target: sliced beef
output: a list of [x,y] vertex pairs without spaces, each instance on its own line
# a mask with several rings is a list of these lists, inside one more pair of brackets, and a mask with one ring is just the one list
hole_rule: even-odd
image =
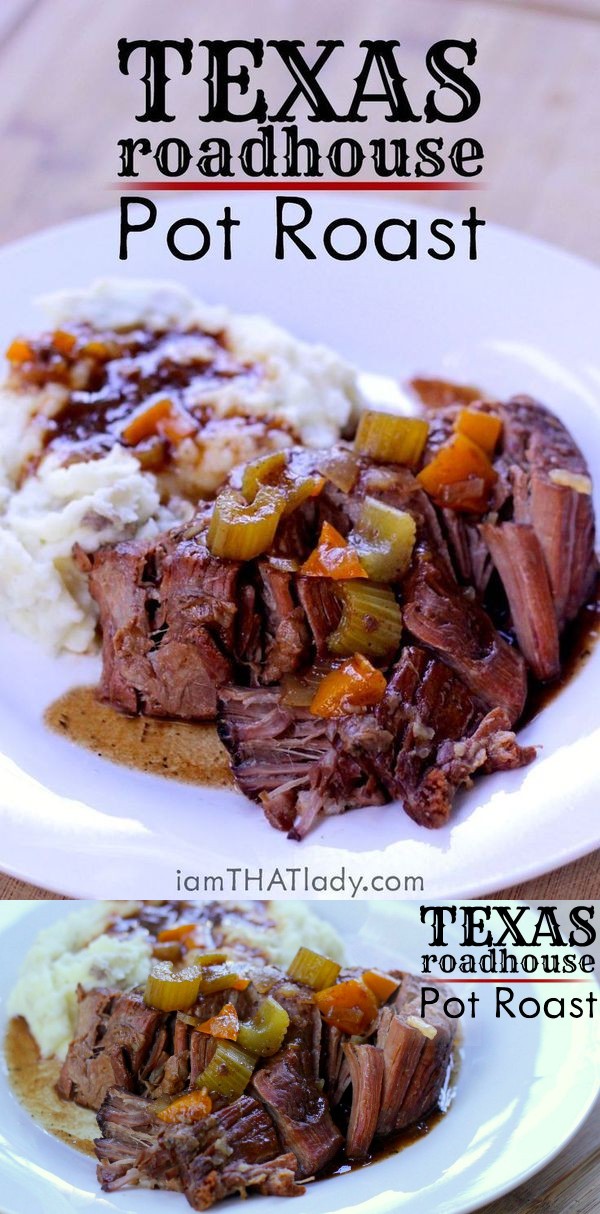
[[[597,569],[594,547],[594,520],[589,473],[583,456],[566,427],[548,410],[528,396],[517,396],[505,403],[474,402],[470,407],[499,416],[504,424],[493,463],[498,476],[491,495],[488,514],[480,528],[478,518],[446,509],[438,511],[458,577],[482,595],[487,591],[491,570],[496,567],[508,602],[512,625],[521,649],[536,678],[545,681],[556,677],[559,670],[559,636],[567,620],[572,619],[592,592]],[[461,404],[456,402],[430,413],[431,428],[428,457],[450,436]],[[504,604],[491,595],[489,610],[504,622]]]
[[483,523],[480,529],[481,535],[487,546],[506,592],[521,651],[536,677],[543,681],[555,678],[560,670],[559,635],[556,611],[542,548],[534,529],[528,525],[506,522],[499,524]]
[[234,649],[235,599],[239,565],[214,559],[199,540],[182,538],[172,533],[153,545],[125,542],[94,554],[88,587],[100,610],[103,666],[100,696],[126,712],[197,720],[215,716],[217,687],[232,679],[233,669],[228,653]]
[[[186,1049],[176,1050],[174,1045],[172,1055],[166,1057],[149,1077],[146,1087],[154,1099],[163,1098],[171,1100],[181,1094],[186,1088],[190,1075],[190,1051]],[[201,1034],[194,1034],[195,1037]]]
[[204,1158],[194,1157],[192,1165],[186,1170],[183,1159],[186,1148],[193,1152],[195,1144],[189,1131],[178,1130],[172,1132],[167,1138],[171,1151],[176,1151],[181,1160],[180,1165],[185,1177],[184,1192],[192,1208],[196,1210],[207,1210],[216,1202],[234,1194],[245,1199],[251,1190],[266,1196],[287,1197],[301,1196],[305,1191],[304,1187],[295,1181],[297,1162],[294,1154],[286,1153],[260,1163],[232,1162],[218,1168],[212,1167],[212,1160],[206,1165]]
[[428,545],[419,543],[416,547],[411,568],[403,586],[405,625],[415,638],[438,654],[457,672],[471,692],[490,708],[499,707],[505,710],[511,723],[516,722],[523,711],[527,690],[525,663],[519,652],[499,635],[486,612],[475,599],[466,597],[457,584],[451,580],[438,557]]
[[[384,803],[387,798],[375,775],[363,766],[361,751],[357,758],[342,743],[339,722],[326,722],[313,716],[308,710],[288,708],[282,705],[279,691],[232,688],[220,694],[217,724],[220,737],[229,750],[236,779],[247,796],[260,801],[270,823],[279,829],[289,831],[296,840],[304,836],[321,814],[338,814],[350,808]],[[349,719],[348,731],[353,727]]]
[[310,990],[267,967],[261,980],[259,975],[254,985],[261,998],[268,993],[287,1010],[290,1021],[283,1047],[275,1057],[264,1062],[254,1075],[252,1082],[253,1092],[265,1105],[276,1126],[284,1147],[295,1155],[299,1165],[298,1176],[307,1177],[320,1169],[339,1151],[343,1140],[331,1117],[328,1102],[322,1090],[320,1075],[322,1021]]
[[[452,1061],[452,1053],[456,1032],[456,1022],[448,1018],[438,1006],[426,1008],[425,1031],[421,1028],[415,1029],[423,1038],[424,1044],[406,1090],[395,1121],[395,1129],[400,1130],[422,1119],[436,1107],[447,1080]],[[402,985],[394,1000],[394,1012],[408,1023],[419,1022],[421,1015],[421,995],[423,982],[411,975],[404,975]],[[440,1001],[450,995],[449,988],[440,988]]]
[[330,579],[310,576],[299,576],[296,581],[297,595],[304,610],[318,657],[327,657],[329,652],[327,644],[329,636],[336,629],[342,615],[342,604],[335,590],[335,586]]
[[510,495],[510,511],[505,510],[498,526],[495,519],[487,520],[481,532],[504,585],[510,607],[513,625],[520,645],[536,677],[546,681],[559,673],[558,639],[566,622],[573,619],[592,591],[598,566],[594,551],[595,529],[590,476],[584,457],[566,428],[553,414],[531,398],[520,395],[500,407],[503,429],[498,469]]
[[323,1027],[323,1052],[320,1070],[324,1079],[325,1090],[332,1106],[335,1107],[340,1101],[350,1083],[350,1072],[344,1049],[344,1045],[347,1039],[340,1030],[324,1022]]
[[278,526],[271,553],[274,557],[288,559],[300,562],[307,558],[314,546],[318,532],[318,517],[315,499],[309,499],[298,508],[282,518]]
[[[183,1192],[193,1209],[204,1210],[222,1198],[255,1190],[268,1195],[293,1196],[304,1191],[295,1178],[317,1175],[346,1147],[347,1159],[366,1159],[375,1135],[387,1134],[423,1118],[438,1102],[448,1072],[454,1029],[443,1013],[435,1010],[420,1020],[421,980],[395,972],[395,988],[361,1042],[323,1022],[311,988],[294,981],[282,968],[246,954],[249,985],[242,990],[202,995],[189,1011],[197,1021],[215,1015],[226,998],[234,1004],[241,1020],[251,1019],[269,995],[288,1012],[289,1022],[281,1048],[271,1059],[258,1058],[247,1094],[230,1103],[214,1095],[212,1111],[198,1120],[163,1121],[161,1110],[180,1090],[193,1091],[198,1085],[199,1071],[190,1066],[195,1040],[203,1038],[213,1050],[215,1042],[194,1030],[182,1013],[161,1014],[146,1006],[138,990],[122,993],[112,990],[79,991],[79,1025],[64,1068],[68,1079],[60,1095],[77,1101],[84,1085],[72,1068],[85,1073],[101,1058],[118,1067],[96,1113],[101,1135],[95,1142],[99,1182],[108,1193],[132,1187]],[[237,915],[246,927],[270,922],[265,904],[204,904],[200,918],[214,942]],[[363,969],[342,969],[339,981],[362,978]],[[154,925],[154,931],[168,921],[173,909],[168,903]],[[167,1086],[166,1076],[178,1074],[177,1089]],[[185,923],[188,904],[182,905],[180,919]]]
[[339,1151],[343,1143],[342,1135],[333,1123],[327,1102],[320,1089],[311,1053],[300,1042],[287,1046],[257,1071],[252,1082],[253,1091],[265,1105],[275,1123],[284,1146],[296,1156],[299,1166],[299,1176],[306,1177],[314,1174],[326,1165]]
[[263,663],[259,681],[264,684],[277,683],[286,673],[292,673],[307,663],[310,657],[309,633],[303,608],[295,602],[292,593],[292,578],[289,573],[276,570],[266,561],[260,561],[258,565],[262,592],[261,596],[264,609],[266,634]]
[[234,643],[234,657],[236,662],[242,669],[248,682],[255,684],[259,682],[263,651],[262,644],[263,623],[260,611],[260,603],[255,588],[250,581],[240,586],[238,601],[238,613]]
[[[452,1060],[452,1051],[457,1026],[438,1007],[428,1008],[426,1018],[421,1017],[421,996],[423,981],[410,975],[403,974],[401,984],[391,1003],[382,1010],[376,1036],[376,1044],[382,1052],[384,1061],[383,1091],[377,1129],[379,1134],[387,1134],[406,1127],[422,1119],[436,1107],[447,1080]],[[440,993],[445,997],[450,993],[443,987]]]
[[424,1048],[425,1037],[418,1029],[407,1024],[394,1008],[385,1007],[382,1012],[376,1039],[377,1046],[381,1052],[384,1067],[381,1103],[377,1124],[377,1130],[380,1135],[386,1135],[394,1131],[408,1089]]
[[[164,1076],[165,1069],[170,1057],[170,1035],[168,1023],[163,1023],[156,1033],[151,1051],[139,1073],[139,1077],[144,1091],[153,1092],[160,1084]],[[185,1044],[180,1044],[178,1049],[173,1042],[173,1048],[176,1053],[184,1052],[187,1047],[187,1039]]]
[[77,990],[78,1007],[76,1029],[57,1083],[58,1094],[65,1099],[73,1099],[87,1107],[98,1108],[108,1087],[122,1079],[126,1080],[123,1067],[118,1078],[110,1060],[103,1059],[98,1063],[95,1057],[95,1051],[105,1032],[113,1003],[117,992],[99,988],[86,994],[80,985]]
[[503,709],[493,709],[489,714],[450,668],[419,646],[406,646],[376,713],[377,721],[393,740],[392,755],[378,755],[376,762],[381,779],[386,781],[390,796],[401,798],[406,812],[421,825],[436,827],[447,821],[454,797],[460,785],[469,785],[472,775],[479,769],[489,771],[524,766],[535,758],[535,748],[520,748]]
[[294,823],[297,793],[308,785],[311,769],[329,746],[322,722],[306,712],[289,709],[281,704],[280,690],[228,688],[220,693],[217,726],[220,738],[230,752],[233,771],[241,790],[253,800],[261,800],[268,820],[279,829],[290,830]]
[[448,508],[439,511],[454,567],[461,584],[474,587],[482,600],[486,594],[494,566],[488,546],[480,533],[478,525],[466,516]]
[[347,1132],[346,1153],[349,1159],[364,1159],[367,1155],[377,1128],[384,1078],[384,1053],[373,1045],[348,1042],[344,1047],[352,1089],[352,1099],[351,1112]]
[[[127,712],[197,720],[215,716],[241,790],[261,804],[271,825],[302,839],[321,817],[399,799],[417,824],[433,827],[446,823],[457,790],[470,784],[473,774],[517,767],[533,760],[533,748],[520,748],[511,730],[522,714],[527,694],[527,667],[540,680],[554,679],[560,669],[560,631],[588,597],[596,572],[593,513],[584,458],[561,423],[529,398],[516,398],[503,406],[475,402],[472,407],[501,413],[503,429],[494,460],[497,475],[485,518],[434,507],[409,468],[373,463],[342,448],[343,458],[353,466],[350,492],[327,480],[320,494],[283,518],[270,555],[243,564],[212,558],[205,545],[207,506],[191,522],[149,543],[122,543],[80,560],[89,570],[91,592],[99,604],[103,639],[102,696]],[[342,600],[334,579],[291,573],[316,544],[323,522],[331,522],[345,537],[355,528],[367,495],[411,513],[418,536],[409,569],[398,588],[405,628],[401,649],[385,671],[389,687],[379,708],[325,721],[283,703],[279,684],[290,671],[305,674],[329,654],[328,640],[341,618]],[[427,455],[450,436],[461,401],[458,397],[434,413]],[[294,448],[287,458],[300,474],[331,469],[331,452],[310,453]],[[181,1081],[184,1061],[163,1072],[167,1086]],[[196,1045],[188,1062],[194,1072],[202,1061]]]
[[151,1102],[117,1091],[111,1091],[97,1117],[103,1136],[94,1143],[99,1160],[98,1175],[103,1190],[110,1191],[133,1185],[145,1188],[162,1188],[183,1191],[193,1209],[206,1210],[218,1200],[236,1192],[243,1196],[252,1187],[263,1193],[294,1196],[304,1190],[295,1184],[296,1160],[292,1154],[281,1154],[278,1139],[272,1122],[263,1106],[250,1097],[244,1096],[224,1109],[192,1125],[167,1126],[156,1119]]
[[99,1108],[109,1089],[116,1086],[131,1090],[134,1086],[138,1075],[152,1051],[156,1032],[160,1029],[164,1020],[163,1014],[146,1006],[141,995],[136,992],[125,994],[113,991],[95,990],[86,994],[80,986],[78,990],[78,1019],[74,1038],[70,1045],[57,1085],[59,1095],[93,1109]]

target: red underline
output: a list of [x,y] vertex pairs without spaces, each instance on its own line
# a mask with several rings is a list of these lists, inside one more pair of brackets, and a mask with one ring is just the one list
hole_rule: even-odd
[[563,978],[539,978],[533,975],[529,978],[505,978],[501,977],[491,978],[455,978],[451,976],[444,978],[421,976],[429,982],[452,985],[463,983],[471,985],[485,983],[501,983],[504,985],[513,985],[521,983],[532,984],[539,984],[546,983],[550,984],[581,983],[588,983],[593,980],[590,978],[573,979]]
[[109,188],[124,191],[178,191],[205,192],[261,191],[276,192],[295,191],[301,193],[317,191],[329,192],[333,191],[350,192],[363,191],[422,192],[479,190],[486,187],[481,183],[432,181],[422,182],[404,181],[400,182],[364,181],[278,181],[267,180],[247,181],[233,180],[229,182],[217,181],[136,181],[113,182]]

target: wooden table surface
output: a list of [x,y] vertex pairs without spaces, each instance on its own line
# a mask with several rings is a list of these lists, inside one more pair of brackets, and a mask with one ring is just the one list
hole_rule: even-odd
[[[115,176],[115,140],[129,132],[127,119],[139,98],[139,83],[117,76],[114,47],[120,36],[287,36],[298,31],[310,45],[317,37],[343,35],[348,47],[366,36],[401,37],[403,70],[409,79],[421,72],[424,50],[436,37],[476,37],[483,102],[473,130],[487,149],[485,216],[600,261],[600,159],[593,139],[600,126],[600,92],[596,84],[600,49],[600,0],[402,0],[381,0],[376,6],[332,0],[325,6],[316,2],[257,0],[225,6],[218,0],[181,0],[175,7],[160,0],[108,0],[83,8],[80,0],[2,0],[0,7],[0,96],[4,170],[0,199],[0,241],[7,241],[51,224],[115,204],[106,184]],[[591,897],[599,892],[598,853],[549,875],[503,892],[504,897]],[[0,898],[52,896],[0,875]],[[457,209],[456,195],[441,195],[440,208]]]

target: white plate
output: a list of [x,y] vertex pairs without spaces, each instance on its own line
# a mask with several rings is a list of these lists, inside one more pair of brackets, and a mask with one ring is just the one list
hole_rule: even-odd
[[[462,1059],[455,1100],[449,1112],[428,1135],[399,1154],[363,1169],[310,1186],[306,1203],[313,1214],[433,1214],[466,1214],[517,1186],[548,1162],[570,1140],[591,1109],[599,1088],[598,1038],[591,1020],[494,1019],[492,987],[484,986],[477,1019],[463,1021]],[[101,1197],[96,1187],[94,1162],[54,1139],[29,1118],[10,1091],[4,1071],[0,1068],[0,1204],[3,1214],[30,1214],[43,1203],[44,1214],[84,1214],[91,1200],[102,1210],[116,1214],[185,1214],[189,1207],[180,1195],[130,1191]],[[415,904],[332,904],[320,906],[319,913],[333,923],[345,940],[349,962],[404,966],[418,971],[425,937]],[[64,905],[21,905],[0,908],[0,1019],[4,1022],[4,1000],[15,979],[19,962],[39,928],[70,912]],[[566,994],[573,988],[525,984],[519,987],[519,998]],[[265,1197],[251,1204],[261,1214],[283,1214],[283,1204]],[[232,1201],[220,1207],[232,1211],[240,1205]],[[471,988],[463,986],[456,989],[464,997]],[[587,993],[588,985],[577,987],[577,994]]]
[[[229,866],[264,867],[265,880],[274,867],[307,866],[312,874],[363,873],[363,897],[373,877],[393,875],[392,896],[415,893],[406,876],[422,876],[427,896],[477,895],[546,871],[589,852],[600,843],[600,702],[596,692],[600,670],[600,648],[566,690],[520,736],[544,747],[532,767],[481,779],[458,799],[450,824],[435,833],[419,829],[397,806],[362,810],[325,821],[301,845],[270,829],[260,810],[233,792],[189,787],[119,768],[48,733],[40,722],[44,708],[63,688],[93,680],[98,663],[70,659],[52,660],[6,630],[0,637],[0,742],[0,865],[18,876],[76,896],[161,897],[176,894],[176,872],[225,875]],[[472,263],[461,256],[440,264],[427,258],[425,236],[418,262],[385,263],[371,253],[356,262],[307,261],[298,254],[278,263],[273,256],[274,199],[248,196],[234,199],[233,211],[242,221],[234,259],[224,263],[218,251],[199,264],[175,262],[163,244],[167,222],[184,213],[215,218],[223,206],[222,196],[159,204],[159,227],[133,239],[130,262],[118,263],[117,210],[44,233],[0,252],[0,278],[9,285],[0,302],[0,345],[18,332],[32,330],[40,323],[31,301],[40,292],[66,285],[83,286],[100,273],[177,278],[201,295],[240,310],[262,310],[303,338],[326,341],[368,371],[403,377],[419,373],[478,383],[501,395],[523,390],[538,395],[561,415],[583,447],[600,485],[600,365],[596,323],[600,270],[527,238],[490,226],[480,236],[480,258]],[[336,214],[360,215],[368,228],[388,214],[418,215],[422,232],[432,213],[413,206],[336,197],[315,200],[314,232]]]

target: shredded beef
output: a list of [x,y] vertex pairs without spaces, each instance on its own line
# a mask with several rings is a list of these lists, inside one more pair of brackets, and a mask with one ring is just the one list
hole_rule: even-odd
[[127,1187],[175,1189],[184,1193],[193,1210],[205,1210],[222,1198],[235,1193],[244,1197],[249,1189],[280,1196],[296,1196],[304,1191],[295,1181],[297,1162],[293,1154],[281,1152],[273,1124],[262,1105],[247,1096],[192,1125],[166,1125],[156,1118],[151,1102],[114,1089],[108,1095],[97,1117],[103,1136],[94,1143],[99,1161],[98,1177],[104,1191],[114,1191]]
[[127,712],[196,720],[215,716],[217,688],[232,679],[233,667],[227,652],[233,649],[238,567],[234,562],[219,562],[197,541],[173,536],[154,544],[124,543],[100,550],[92,559],[93,566],[89,579],[90,590],[99,605],[102,625],[103,668],[100,696]]
[[117,1086],[129,1090],[133,1088],[137,1076],[152,1051],[155,1033],[162,1027],[163,1014],[147,1006],[138,992],[122,994],[117,991],[97,990],[86,994],[80,986],[77,991],[78,1001],[78,1016],[75,1036],[70,1045],[57,1085],[58,1094],[91,1109],[98,1109],[110,1088]]
[[227,689],[219,698],[218,732],[231,753],[235,777],[245,794],[260,802],[270,823],[301,839],[322,815],[338,814],[353,808],[400,799],[407,813],[423,826],[437,827],[447,820],[457,789],[468,784],[476,770],[492,771],[522,766],[535,758],[534,748],[519,748],[503,708],[488,712],[451,669],[420,646],[406,646],[378,709],[325,722],[312,716],[307,710],[284,707],[276,690]]

